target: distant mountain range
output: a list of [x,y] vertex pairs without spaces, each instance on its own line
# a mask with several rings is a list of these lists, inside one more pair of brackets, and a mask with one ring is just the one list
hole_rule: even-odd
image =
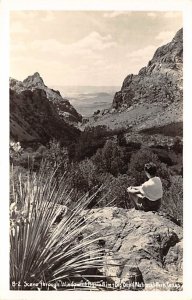
[[95,111],[102,110],[110,108],[116,91],[121,87],[117,86],[53,86],[54,89],[59,90],[62,96],[66,97],[79,113],[84,117],[90,117]]

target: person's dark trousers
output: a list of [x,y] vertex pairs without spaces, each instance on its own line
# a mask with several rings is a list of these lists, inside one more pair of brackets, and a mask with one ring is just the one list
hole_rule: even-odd
[[138,194],[129,193],[129,197],[135,208],[135,209],[139,210],[148,211],[158,211],[160,209],[161,203],[161,199],[155,200],[157,201],[152,201],[145,197],[144,198],[140,198],[138,195]]

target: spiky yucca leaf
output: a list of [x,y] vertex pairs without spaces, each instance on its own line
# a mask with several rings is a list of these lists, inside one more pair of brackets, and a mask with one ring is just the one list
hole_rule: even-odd
[[[95,195],[89,197],[86,195],[81,198],[74,205],[70,198],[70,194],[65,188],[65,177],[58,183],[54,176],[55,170],[48,176],[45,171],[45,167],[42,167],[38,174],[33,173],[29,171],[27,175],[27,180],[19,173],[14,176],[14,180],[11,184],[13,200],[10,209],[10,281],[20,284],[14,288],[23,290],[25,282],[30,283],[36,283],[42,281],[51,282],[60,279],[65,279],[80,273],[90,268],[100,267],[102,264],[102,257],[99,249],[91,249],[90,245],[98,240],[98,233],[92,234],[82,239],[82,233],[89,224],[89,214],[83,215],[83,211],[92,200]],[[54,222],[67,205],[68,210],[59,223]]]

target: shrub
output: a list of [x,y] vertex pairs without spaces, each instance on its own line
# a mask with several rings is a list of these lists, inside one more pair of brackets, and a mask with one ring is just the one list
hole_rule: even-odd
[[134,185],[139,185],[146,181],[146,176],[144,170],[144,165],[147,163],[152,162],[158,165],[159,163],[158,157],[148,148],[142,148],[136,152],[132,154],[127,174],[134,179]]
[[177,153],[182,153],[183,151],[183,143],[181,137],[177,136],[174,138],[173,150]]
[[157,166],[157,176],[158,176],[162,179],[164,189],[167,189],[170,185],[170,174],[169,170],[165,164],[160,162],[160,161],[157,155],[153,153],[151,149],[147,148],[141,148],[141,149],[136,152],[136,153],[132,154],[130,161],[129,168],[127,173],[132,179],[133,180],[132,185],[141,185],[147,179],[144,170],[144,165],[147,163],[152,162],[156,164]]
[[179,136],[183,136],[183,122],[174,122],[176,123],[172,123],[160,126],[153,127],[144,129],[140,131],[142,133],[151,135],[158,134],[162,134],[162,135],[174,137]]
[[122,149],[113,141],[112,140],[108,140],[105,144],[103,148],[104,149],[99,149],[93,158],[92,157],[93,161],[97,167],[99,172],[103,172],[110,173],[114,176],[116,176],[120,173],[123,173],[125,168],[124,161],[124,153]]
[[171,184],[170,188],[166,190],[163,197],[162,206],[162,210],[174,217],[176,220],[181,222],[182,225],[183,221],[183,180],[182,176],[172,176],[171,179]]
[[[81,134],[77,143],[72,145],[69,149],[71,159],[78,161],[82,160],[86,158],[89,158],[96,153],[97,149],[104,146],[105,140],[105,139],[107,135],[107,127],[105,126],[88,127],[85,128],[85,129]],[[72,152],[71,150],[72,147]]]
[[42,145],[36,152],[37,155],[42,153],[42,157],[49,163],[50,168],[56,168],[57,170],[56,174],[61,177],[67,171],[69,167],[69,158],[68,151],[66,147],[62,147],[60,143],[56,140],[51,140],[53,141],[50,141],[48,146],[43,152],[42,149]]
[[[128,209],[133,207],[132,203],[130,203],[129,197],[127,191],[128,186],[130,186],[130,178],[125,174],[121,175],[119,175],[116,179],[115,177],[111,178],[108,184],[108,188],[109,192],[106,197],[106,204],[108,207],[109,203],[112,205],[119,207],[125,208],[129,208]],[[115,202],[111,203],[111,201],[113,198]]]

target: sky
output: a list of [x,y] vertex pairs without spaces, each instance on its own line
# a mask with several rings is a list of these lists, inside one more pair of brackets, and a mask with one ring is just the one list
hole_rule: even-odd
[[16,79],[21,80],[38,71],[43,78],[46,85],[51,86],[79,85],[88,86],[121,86],[124,79],[129,73],[137,74],[140,69],[147,64],[152,57],[156,49],[160,46],[171,41],[175,34],[182,26],[182,14],[179,12],[163,11],[165,12],[155,11],[136,12],[126,11],[11,11],[10,16],[10,76]]

